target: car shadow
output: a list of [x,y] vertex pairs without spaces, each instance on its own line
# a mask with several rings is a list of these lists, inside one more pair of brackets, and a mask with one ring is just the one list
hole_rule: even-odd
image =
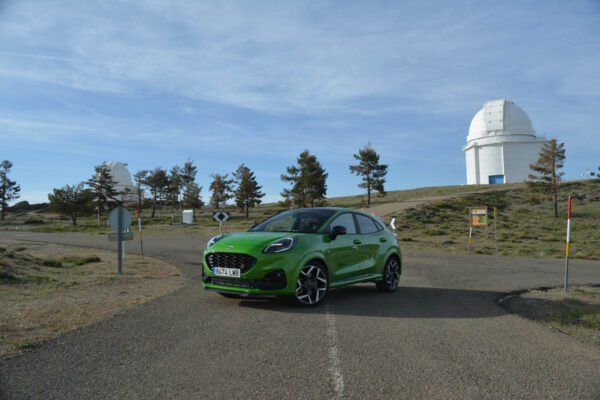
[[419,287],[399,287],[395,293],[382,293],[377,290],[374,285],[357,285],[349,287],[332,290],[328,295],[323,304],[316,307],[308,308],[297,306],[292,297],[286,297],[239,300],[239,306],[275,312],[294,313],[310,313],[321,314],[327,311],[336,315],[390,317],[388,318],[484,318],[504,315],[508,312],[497,304],[497,300],[502,294],[501,292],[458,289]]

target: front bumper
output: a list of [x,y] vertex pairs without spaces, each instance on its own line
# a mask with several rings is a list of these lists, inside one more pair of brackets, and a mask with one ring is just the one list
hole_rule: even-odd
[[281,291],[287,286],[286,273],[282,270],[271,271],[262,278],[257,279],[239,278],[220,277],[207,274],[203,267],[202,283],[205,289],[240,294],[264,294],[264,291],[270,292],[273,291]]

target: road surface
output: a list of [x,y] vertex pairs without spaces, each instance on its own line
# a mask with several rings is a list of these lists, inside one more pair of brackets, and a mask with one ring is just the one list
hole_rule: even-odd
[[[393,294],[380,294],[371,283],[333,290],[322,308],[302,309],[280,300],[233,300],[202,290],[199,277],[200,255],[208,238],[200,236],[151,236],[144,239],[146,253],[167,260],[180,268],[191,279],[182,289],[88,327],[69,332],[20,355],[0,360],[0,398],[81,399],[126,399],[144,398],[296,399],[503,398],[559,399],[600,398],[600,349],[508,312],[496,304],[499,296],[512,290],[563,284],[563,260],[432,254],[408,252],[404,255],[404,269],[399,290]],[[0,232],[2,238],[44,241],[113,249],[116,243],[108,243],[105,236]],[[571,282],[600,282],[600,262],[573,260],[570,267]],[[127,243],[127,251],[137,251],[136,241]]]

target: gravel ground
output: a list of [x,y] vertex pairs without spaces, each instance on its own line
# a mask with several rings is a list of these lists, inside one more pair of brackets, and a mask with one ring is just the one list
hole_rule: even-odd
[[[201,253],[207,237],[151,237],[143,242],[147,253],[167,260],[185,272],[190,281],[182,289],[88,327],[70,332],[21,355],[0,360],[0,398],[82,399],[163,398],[302,399],[329,398],[368,399],[373,398],[545,398],[600,398],[600,351],[595,347],[503,310],[496,302],[504,293],[526,288],[559,285],[563,278],[562,260],[430,254],[411,252],[404,254],[404,271],[399,290],[393,294],[379,294],[371,283],[331,291],[326,306],[312,309],[299,309],[282,300],[231,300],[202,290],[198,277]],[[110,248],[105,238],[96,236],[0,232],[0,236]],[[570,274],[572,283],[600,283],[600,263],[572,260]],[[127,251],[137,250],[135,241]]]

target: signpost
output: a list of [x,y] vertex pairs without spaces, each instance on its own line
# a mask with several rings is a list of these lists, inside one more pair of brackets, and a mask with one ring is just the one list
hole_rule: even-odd
[[567,231],[566,248],[565,271],[564,291],[567,292],[568,290],[568,273],[569,261],[570,239],[571,216],[571,196],[569,196],[568,199],[568,216]]
[[222,224],[223,222],[228,220],[230,216],[228,212],[220,211],[222,212],[217,212],[213,213],[213,218],[214,220],[219,222],[219,224],[220,230],[219,228],[219,233],[222,233]]
[[[123,240],[132,240],[132,233],[128,232],[129,227],[131,223],[131,216],[128,210],[123,207],[117,207],[111,211],[108,219],[108,223],[111,228],[117,232],[116,234],[112,234],[112,239],[116,236],[118,252],[118,273],[122,275]],[[109,233],[109,241],[111,241],[111,236]],[[124,239],[125,237],[129,239]]]
[[470,254],[472,238],[472,232],[474,226],[486,226],[486,240],[487,238],[487,234],[488,216],[487,207],[481,207],[477,208],[469,208],[470,224],[468,246],[468,254]]

